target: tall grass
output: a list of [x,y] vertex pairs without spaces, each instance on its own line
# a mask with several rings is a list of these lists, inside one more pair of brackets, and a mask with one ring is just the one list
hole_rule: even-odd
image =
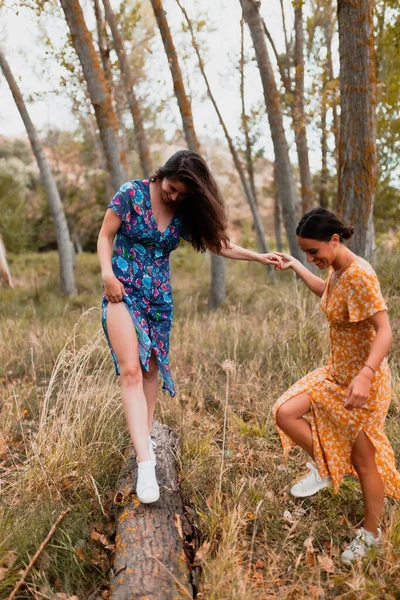
[[[195,560],[204,566],[199,598],[211,600],[286,598],[399,598],[400,513],[397,502],[386,500],[384,519],[385,539],[378,555],[349,570],[341,567],[337,557],[362,517],[361,492],[355,479],[348,477],[335,497],[329,489],[300,502],[289,495],[290,485],[301,473],[307,457],[296,449],[289,461],[283,462],[279,440],[271,418],[271,405],[290,384],[325,360],[328,350],[327,327],[315,298],[288,273],[281,274],[277,286],[269,286],[261,266],[247,263],[229,263],[227,304],[215,313],[207,310],[207,257],[196,255],[184,246],[174,254],[175,317],[171,351],[172,368],[179,392],[175,399],[160,393],[156,417],[177,430],[181,437],[180,483],[188,515],[199,530],[201,546]],[[112,559],[112,532],[109,517],[110,503],[124,447],[129,442],[120,407],[119,386],[100,327],[98,303],[100,284],[95,256],[80,256],[76,274],[81,295],[69,302],[57,294],[56,261],[54,255],[32,255],[12,259],[12,270],[18,273],[16,290],[5,290],[0,310],[0,359],[3,369],[0,391],[0,554],[4,568],[0,588],[0,598],[5,598],[64,506],[72,508],[31,573],[18,598],[56,598],[56,594],[77,595],[82,600],[107,597],[107,578]],[[384,292],[388,299],[395,339],[391,353],[394,395],[386,428],[399,458],[400,454],[399,398],[400,298],[397,275],[400,256],[387,256],[380,270]],[[106,535],[107,540],[99,543],[92,531]]]

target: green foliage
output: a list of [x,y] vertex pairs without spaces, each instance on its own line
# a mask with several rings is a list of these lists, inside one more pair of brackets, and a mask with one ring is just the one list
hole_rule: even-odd
[[27,211],[26,206],[27,190],[28,178],[24,164],[19,158],[0,158],[0,233],[8,250],[17,253],[27,250],[30,246],[32,232],[26,227],[26,221],[30,211]]

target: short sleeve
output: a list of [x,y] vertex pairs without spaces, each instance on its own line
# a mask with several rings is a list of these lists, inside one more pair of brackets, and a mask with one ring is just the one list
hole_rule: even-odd
[[365,320],[369,318],[378,312],[388,310],[381,292],[380,285],[376,274],[371,267],[370,271],[359,270],[353,274],[349,282],[349,289],[347,303],[350,322],[357,322]]
[[121,218],[123,222],[128,222],[130,219],[130,215],[131,209],[130,205],[129,198],[126,191],[123,187],[119,189],[107,207],[111,209]]

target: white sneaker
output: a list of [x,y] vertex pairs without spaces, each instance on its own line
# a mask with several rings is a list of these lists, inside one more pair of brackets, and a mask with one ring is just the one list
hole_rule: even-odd
[[322,478],[319,474],[317,467],[311,463],[307,463],[306,465],[310,470],[310,472],[307,477],[306,477],[296,484],[290,490],[292,495],[296,497],[307,497],[312,495],[324,488],[333,486],[333,482],[332,477],[328,476],[329,477]]
[[378,535],[376,538],[372,532],[361,527],[360,529],[356,530],[356,537],[347,547],[341,555],[341,561],[346,564],[350,564],[358,558],[366,556],[370,548],[374,547],[381,541],[382,535],[381,529],[378,528]]
[[136,490],[138,498],[141,503],[151,503],[157,501],[160,495],[155,473],[155,460],[149,460],[138,463],[138,476]]
[[156,465],[156,458],[155,453],[154,451],[157,446],[157,444],[152,440],[150,436],[149,437],[149,449],[150,459],[154,461]]

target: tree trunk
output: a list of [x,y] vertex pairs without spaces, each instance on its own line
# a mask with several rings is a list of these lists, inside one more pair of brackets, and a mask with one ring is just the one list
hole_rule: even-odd
[[248,117],[246,113],[245,100],[245,86],[244,65],[245,61],[244,50],[244,19],[242,18],[240,22],[241,32],[241,45],[240,68],[240,92],[242,109],[241,120],[243,130],[245,138],[245,151],[247,170],[250,186],[256,205],[258,205],[257,196],[254,179],[254,174],[253,155],[248,123]]
[[273,175],[273,188],[274,210],[274,230],[276,243],[276,247],[278,252],[282,252],[283,250],[282,242],[281,223],[281,212],[279,195],[279,191],[277,181],[276,165],[274,162]]
[[303,262],[303,256],[297,244],[295,231],[296,227],[296,220],[295,209],[298,203],[295,183],[291,164],[289,158],[289,152],[284,130],[280,96],[276,86],[273,70],[269,57],[264,35],[262,20],[259,13],[259,3],[254,0],[241,0],[244,17],[249,27],[255,51],[263,87],[266,105],[274,148],[277,171],[277,179],[284,223],[291,254]]
[[357,227],[357,231],[352,241],[351,247],[356,253],[370,261],[373,250],[372,222],[376,183],[377,160],[376,143],[376,87],[375,54],[373,30],[373,0],[338,0],[341,116],[339,156],[338,209],[345,219]]
[[321,207],[328,208],[327,189],[328,172],[327,161],[327,126],[326,122],[327,112],[327,108],[326,95],[325,90],[322,91],[321,120],[321,165],[320,182],[319,199],[319,203]]
[[[257,238],[258,248],[261,253],[267,253],[269,250],[261,218],[258,209],[254,195],[245,175],[240,159],[239,155],[233,143],[233,141],[228,131],[211,89],[197,42],[196,41],[191,21],[186,10],[181,4],[179,0],[176,0],[186,20],[189,30],[191,34],[192,44],[195,50],[198,60],[199,67],[206,85],[208,95],[213,105],[224,133],[236,168],[238,173],[247,199],[252,213]],[[275,277],[275,272],[270,266],[267,271],[272,281]],[[215,273],[220,272],[215,267]],[[213,302],[211,299],[210,303],[212,306]]]
[[162,0],[151,0],[152,5],[164,46],[172,76],[175,95],[177,99],[183,125],[183,128],[187,143],[189,149],[199,153],[200,147],[196,133],[193,120],[191,103],[186,93],[176,51],[165,12],[163,8]]
[[[162,4],[162,0],[151,0],[154,12],[160,32],[167,57],[173,81],[174,92],[177,99],[182,121],[182,125],[188,148],[192,151],[201,154],[201,148],[195,130],[190,100],[186,93],[177,53],[173,41],[166,15]],[[225,262],[223,257],[213,253],[211,255],[211,285],[209,303],[212,307],[217,307],[225,301],[226,293],[226,285]],[[213,301],[218,298],[217,304]]]
[[3,241],[0,235],[0,274],[5,282],[9,287],[14,288],[13,282],[9,268],[6,256],[6,250]]
[[86,25],[81,7],[78,0],[60,0],[71,34],[72,43],[80,60],[92,104],[94,109],[99,130],[106,157],[108,167],[114,188],[118,189],[127,179],[127,171],[126,156],[122,150],[118,132],[117,118],[112,105],[111,94],[96,52],[91,35]]
[[133,121],[137,146],[144,177],[150,177],[153,171],[148,141],[145,131],[141,109],[134,90],[134,81],[129,63],[124,46],[124,41],[111,6],[110,0],[103,0],[106,19],[110,27],[116,52],[118,57],[122,78],[124,82],[129,105]]
[[[327,52],[326,60],[328,77],[330,82],[334,81],[333,63],[332,56],[333,19],[332,6],[332,0],[327,0],[325,14],[325,22],[324,26]],[[339,139],[340,126],[339,117],[337,110],[336,92],[333,89],[332,94],[332,99],[331,103],[332,107],[332,111],[333,125],[332,130],[335,140],[335,158],[337,163],[338,159]]]
[[120,141],[124,153],[127,154],[128,146],[126,136],[126,130],[123,117],[124,113],[124,107],[126,100],[126,91],[121,89],[121,81],[115,86],[112,73],[112,66],[110,58],[110,47],[107,33],[100,4],[100,0],[94,0],[94,10],[95,14],[99,51],[105,77],[108,84],[113,103],[114,108],[117,118],[120,137]]
[[74,277],[73,266],[72,245],[66,217],[56,184],[36,130],[30,117],[21,93],[16,82],[3,52],[0,49],[0,66],[12,93],[13,97],[25,126],[40,172],[41,180],[47,195],[50,210],[54,223],[59,256],[61,290],[66,294],[71,296],[77,293]]
[[176,435],[165,425],[153,423],[153,437],[156,441],[157,477],[160,487],[160,500],[149,505],[139,503],[133,491],[136,487],[137,471],[136,457],[132,447],[128,449],[117,486],[117,491],[114,498],[114,507],[117,519],[117,530],[115,556],[114,575],[111,581],[112,599],[117,600],[143,599],[164,600],[192,598],[194,594],[192,579],[185,552],[189,549],[189,544],[193,539],[193,531],[184,514],[182,502],[177,481],[177,463],[176,459],[177,441]]
[[295,39],[294,54],[295,76],[294,99],[293,122],[298,158],[301,184],[302,210],[303,214],[312,208],[313,199],[311,183],[311,176],[309,164],[309,157],[306,130],[306,123],[304,105],[304,45],[303,22],[302,4],[303,0],[296,0],[294,11],[295,19],[294,23],[295,27]]

